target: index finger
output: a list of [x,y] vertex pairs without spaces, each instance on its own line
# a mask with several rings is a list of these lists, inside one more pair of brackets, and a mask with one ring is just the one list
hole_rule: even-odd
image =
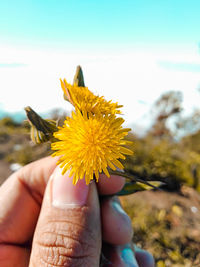
[[49,157],[32,163],[22,168],[18,171],[13,174],[4,182],[0,188],[0,243],[22,244],[28,241],[32,237],[39,213],[43,194],[48,180],[56,166],[56,159]]

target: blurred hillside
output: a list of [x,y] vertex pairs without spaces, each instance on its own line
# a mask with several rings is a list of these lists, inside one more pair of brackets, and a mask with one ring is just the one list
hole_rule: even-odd
[[[200,266],[200,212],[200,140],[200,110],[195,110],[185,118],[182,106],[182,95],[178,92],[172,92],[167,93],[160,97],[152,108],[152,125],[145,135],[141,136],[135,136],[134,131],[127,138],[134,141],[133,145],[134,155],[128,157],[124,163],[126,171],[144,180],[156,180],[164,182],[163,191],[154,191],[142,192],[126,197],[121,198],[124,206],[131,217],[135,233],[134,240],[136,244],[145,248],[152,252],[156,260],[158,267],[169,266]],[[30,127],[27,121],[16,122],[10,117],[5,117],[0,120],[0,184],[14,171],[22,166],[42,157],[52,154],[48,143],[41,145],[36,145],[31,142],[29,133]],[[51,113],[51,118],[63,121],[64,117],[58,110]]]

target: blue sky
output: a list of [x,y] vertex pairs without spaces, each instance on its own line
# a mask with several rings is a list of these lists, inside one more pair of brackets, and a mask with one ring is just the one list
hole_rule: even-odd
[[[91,90],[123,104],[128,121],[141,121],[152,104],[164,92],[170,90],[181,90],[185,96],[185,106],[190,110],[199,102],[197,90],[200,85],[200,15],[200,0],[170,0],[165,1],[155,0],[103,0],[99,1],[89,0],[33,0],[20,1],[8,0],[0,2],[0,88],[5,88],[1,91],[0,104],[6,109],[16,111],[29,104],[42,111],[51,107],[64,105],[58,99],[62,94],[56,96],[60,77],[72,80],[76,65],[81,64],[83,68],[87,84]],[[44,90],[48,90],[49,101],[42,102],[48,93]],[[34,98],[38,93],[41,95],[40,100]],[[130,93],[134,94],[134,98],[130,98]],[[9,97],[11,90],[13,98]]]
[[200,18],[199,20],[200,5],[200,1],[172,0],[165,1],[155,0],[108,0],[95,1],[93,0],[46,0],[22,1],[9,0],[0,2],[0,38],[1,42],[14,43],[20,45],[41,46],[45,46],[61,48],[86,46],[87,47],[108,47],[113,45],[117,48],[123,46],[142,47],[148,49],[149,47],[163,49],[168,46],[176,48],[186,49],[190,46],[198,46],[199,41]]

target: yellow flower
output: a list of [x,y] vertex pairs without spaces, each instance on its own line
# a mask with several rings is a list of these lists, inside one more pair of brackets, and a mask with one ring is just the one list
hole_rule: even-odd
[[64,78],[63,82],[61,79],[61,86],[63,90],[65,96],[71,103],[71,104],[75,106],[75,108],[79,109],[80,111],[85,110],[94,114],[98,113],[107,114],[119,114],[121,113],[119,109],[123,105],[118,105],[118,103],[112,103],[112,101],[107,101],[102,97],[96,96],[86,87],[80,87],[75,84],[73,85],[69,84]]
[[129,133],[130,129],[122,127],[123,119],[119,118],[112,114],[109,115],[95,114],[77,111],[72,113],[72,117],[67,117],[63,127],[60,127],[58,131],[53,134],[59,141],[52,143],[52,149],[57,151],[52,156],[61,156],[58,162],[63,170],[63,175],[67,170],[71,169],[70,176],[74,175],[73,182],[75,185],[79,179],[85,178],[87,185],[93,178],[94,173],[97,181],[99,180],[99,175],[102,171],[109,177],[108,167],[112,168],[114,171],[117,167],[123,170],[123,166],[118,159],[125,159],[125,155],[129,155],[133,152],[122,145],[128,145],[128,141],[124,140],[124,137]]

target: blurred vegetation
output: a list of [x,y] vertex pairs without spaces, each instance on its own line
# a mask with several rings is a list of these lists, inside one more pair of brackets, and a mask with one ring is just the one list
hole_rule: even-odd
[[[182,106],[182,96],[180,92],[172,91],[164,94],[156,101],[151,111],[152,119],[153,123],[144,136],[136,136],[133,128],[133,133],[129,134],[128,139],[133,140],[133,145],[134,154],[128,157],[124,163],[126,171],[142,179],[149,181],[161,181],[165,183],[163,186],[163,192],[156,192],[152,191],[148,192],[137,193],[128,197],[122,197],[123,204],[132,219],[135,234],[134,237],[134,242],[138,245],[152,252],[156,260],[158,267],[169,266],[200,266],[200,217],[195,210],[199,211],[200,205],[200,110],[196,109],[186,117]],[[7,118],[0,119],[0,163],[4,162],[7,164],[17,163],[23,166],[28,163],[45,156],[51,154],[50,148],[49,144],[38,145],[34,144],[30,141],[30,125],[25,121],[20,124],[15,122],[12,118]],[[61,125],[66,115],[58,110],[53,110],[50,118],[58,121]],[[6,177],[0,177],[2,182]],[[150,203],[155,198],[155,204]],[[192,207],[194,212],[190,212]]]
[[182,116],[183,109],[181,105],[182,101],[182,95],[178,92],[172,92],[167,93],[160,97],[153,107],[154,121],[152,127],[149,129],[144,137],[140,137],[130,134],[127,138],[134,141],[132,149],[134,150],[134,155],[127,158],[125,162],[125,170],[145,180],[158,180],[165,183],[165,188],[172,191],[178,191],[182,185],[185,184],[194,188],[200,192],[200,123],[198,129],[196,123],[198,118],[200,122],[200,112],[195,111],[191,116],[186,118]]

